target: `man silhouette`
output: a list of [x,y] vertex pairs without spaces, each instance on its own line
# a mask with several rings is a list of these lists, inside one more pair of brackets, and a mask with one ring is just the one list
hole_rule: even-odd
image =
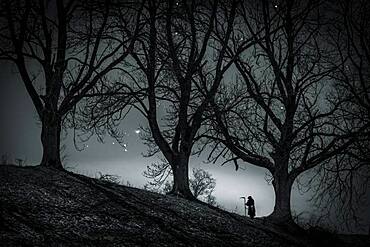
[[245,205],[248,206],[248,215],[251,216],[249,217],[253,219],[255,217],[256,213],[255,209],[254,200],[251,196],[248,196],[248,199]]

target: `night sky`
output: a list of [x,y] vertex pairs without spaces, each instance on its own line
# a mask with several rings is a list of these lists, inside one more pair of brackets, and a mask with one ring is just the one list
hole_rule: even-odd
[[[82,148],[85,144],[84,150],[80,152],[74,148],[71,130],[68,134],[67,138],[61,142],[68,147],[62,154],[67,156],[63,164],[71,170],[93,177],[99,172],[119,175],[125,183],[129,181],[134,187],[141,187],[149,180],[142,175],[147,166],[158,160],[158,157],[144,158],[141,154],[146,152],[147,148],[141,141],[137,130],[147,122],[138,112],[132,111],[121,125],[121,129],[127,133],[127,152],[113,139],[107,136],[103,143],[98,142],[96,137],[92,137],[88,142],[78,145]],[[0,140],[0,154],[9,154],[12,162],[16,159],[22,159],[29,165],[38,165],[42,156],[40,136],[41,131],[36,112],[19,76],[15,66],[2,62],[0,66],[0,113],[1,117]],[[199,167],[210,172],[216,180],[216,186],[214,194],[218,203],[230,211],[236,211],[241,214],[245,213],[240,196],[252,195],[256,201],[257,216],[267,216],[272,212],[274,204],[274,195],[272,186],[267,183],[265,178],[267,170],[249,165],[243,164],[244,169],[235,170],[232,164],[221,166],[217,164],[204,164],[205,158],[192,157],[190,172],[193,167]],[[296,213],[312,211],[312,205],[306,200],[311,197],[308,193],[301,195],[295,187],[292,193],[292,208]]]

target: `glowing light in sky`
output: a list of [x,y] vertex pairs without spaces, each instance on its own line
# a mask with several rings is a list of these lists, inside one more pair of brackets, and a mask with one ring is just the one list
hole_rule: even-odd
[[138,128],[136,131],[135,129],[135,133],[138,134],[141,132]]

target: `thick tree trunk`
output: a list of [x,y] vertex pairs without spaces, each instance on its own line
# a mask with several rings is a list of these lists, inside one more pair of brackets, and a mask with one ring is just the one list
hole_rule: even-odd
[[169,194],[180,196],[187,199],[194,200],[195,200],[195,198],[192,193],[189,187],[189,173],[188,175],[189,160],[183,157],[181,158],[177,158],[171,165],[173,173],[173,177],[174,181],[173,187]]
[[275,204],[273,212],[270,216],[275,222],[283,223],[294,224],[294,222],[291,213],[291,190],[293,182],[291,179],[288,179],[288,175],[280,173],[275,175],[272,183],[274,188],[275,194]]
[[40,165],[42,166],[51,167],[59,169],[63,169],[62,163],[60,157],[60,145],[61,123],[61,118],[57,114],[49,113],[44,113],[42,120],[42,128],[41,139],[43,150],[43,155],[42,160]]

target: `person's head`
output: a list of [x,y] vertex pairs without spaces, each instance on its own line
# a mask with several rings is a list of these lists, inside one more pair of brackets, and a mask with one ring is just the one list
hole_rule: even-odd
[[252,197],[250,196],[248,196],[248,199],[252,199]]

